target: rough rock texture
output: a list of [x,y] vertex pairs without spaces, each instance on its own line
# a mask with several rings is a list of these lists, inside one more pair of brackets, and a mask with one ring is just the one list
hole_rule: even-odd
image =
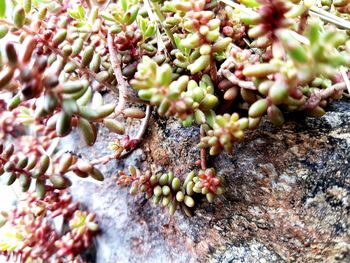
[[[194,217],[188,218],[178,211],[173,218],[169,216],[166,210],[147,201],[141,196],[128,196],[128,189],[120,189],[116,184],[116,171],[130,164],[146,167],[153,165],[155,169],[171,169],[178,175],[183,175],[194,167],[194,161],[198,159],[196,144],[198,140],[198,128],[183,128],[173,120],[166,120],[153,117],[142,145],[124,160],[114,161],[104,168],[106,179],[102,184],[80,180],[73,184],[73,193],[82,203],[97,213],[102,232],[97,241],[97,249],[96,262],[102,263],[117,262],[294,262],[350,262],[350,145],[350,101],[343,101],[332,104],[326,116],[319,119],[305,118],[296,116],[287,118],[287,123],[281,128],[276,128],[266,121],[258,130],[248,133],[244,142],[236,145],[233,156],[223,154],[209,162],[225,177],[227,192],[212,205],[203,200],[198,200]],[[93,148],[85,147],[77,136],[73,144],[77,151],[90,158],[95,158],[108,152],[107,145],[113,135],[102,136]]]

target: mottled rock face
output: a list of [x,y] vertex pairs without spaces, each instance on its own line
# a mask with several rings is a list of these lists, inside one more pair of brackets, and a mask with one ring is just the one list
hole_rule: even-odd
[[[73,193],[78,200],[97,213],[102,232],[97,241],[97,262],[253,262],[350,262],[350,256],[350,166],[349,161],[350,155],[350,103],[346,101],[333,103],[325,117],[315,119],[300,117],[289,117],[283,128],[277,128],[266,122],[256,131],[248,133],[244,142],[237,144],[232,155],[224,154],[209,161],[226,178],[226,193],[216,200],[215,204],[209,204],[204,200],[198,200],[194,217],[188,218],[178,211],[172,218],[168,215],[167,211],[146,201],[141,195],[136,197],[129,196],[126,189],[120,189],[116,183],[116,171],[132,164],[145,168],[153,165],[155,169],[173,170],[177,175],[183,175],[192,168],[199,155],[196,145],[198,141],[198,128],[182,128],[176,121],[161,119],[154,115],[142,145],[124,160],[115,161],[103,168],[107,179],[101,184],[80,180],[73,184]],[[107,153],[107,144],[114,135],[106,134],[91,148],[85,147],[76,137],[73,145],[83,155],[92,159]]]

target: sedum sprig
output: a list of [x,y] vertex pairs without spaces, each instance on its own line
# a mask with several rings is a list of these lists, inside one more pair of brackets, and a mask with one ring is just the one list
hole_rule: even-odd
[[118,185],[124,186],[130,186],[130,194],[134,195],[140,192],[145,193],[145,197],[152,200],[155,204],[160,204],[164,207],[168,207],[170,215],[174,214],[177,208],[179,207],[189,216],[193,215],[191,210],[195,205],[195,194],[202,194],[206,196],[207,200],[211,203],[213,202],[215,197],[223,193],[222,183],[223,181],[222,177],[217,176],[215,170],[213,169],[200,170],[199,172],[192,171],[188,174],[183,182],[171,172],[160,174],[152,174],[149,170],[143,173],[133,165],[128,168],[130,175],[128,175],[123,171],[118,171]]
[[150,102],[153,105],[158,106],[158,113],[162,116],[175,116],[179,118],[184,126],[190,126],[194,120],[199,124],[204,123],[213,116],[213,108],[217,105],[218,101],[217,97],[214,94],[213,83],[208,75],[204,75],[198,85],[194,80],[190,80],[188,76],[181,76],[179,79],[172,81],[173,76],[172,69],[168,64],[163,64],[162,66],[158,66],[153,60],[147,57],[144,57],[142,62],[138,66],[138,71],[135,75],[135,79],[131,80],[130,84],[134,89],[138,90],[139,97]]
[[206,132],[207,136],[202,137],[199,146],[201,148],[210,148],[210,155],[218,155],[223,149],[227,152],[232,152],[233,146],[234,143],[243,139],[244,135],[244,130],[248,128],[249,124],[248,118],[241,118],[241,120],[236,112],[230,116],[229,114],[219,115],[215,116],[215,121],[212,129],[206,128]]
[[5,181],[7,185],[12,185],[17,179],[24,192],[28,191],[31,185],[34,184],[36,191],[40,197],[44,197],[47,189],[52,186],[57,189],[64,189],[71,185],[71,182],[66,175],[67,173],[72,172],[80,177],[85,178],[89,176],[97,180],[102,181],[103,177],[102,173],[90,163],[84,160],[80,160],[75,156],[68,153],[57,157],[53,159],[48,155],[37,152],[29,157],[20,152],[16,152],[13,144],[10,144],[5,147],[0,143],[0,175]]
[[[4,47],[0,55],[0,92],[8,97],[0,99],[0,131],[1,145],[15,144],[17,150],[10,154],[1,154],[1,166],[10,184],[19,180],[24,191],[35,181],[41,198],[45,198],[43,193],[50,188],[66,188],[70,183],[67,175],[71,173],[83,177],[91,176],[102,181],[102,175],[95,166],[121,158],[140,144],[151,115],[151,106],[155,106],[159,116],[178,118],[183,126],[200,125],[200,170],[191,172],[184,181],[169,173],[160,175],[149,172],[142,173],[135,168],[130,171],[132,175],[120,174],[134,192],[138,190],[145,191],[147,196],[170,206],[173,213],[178,205],[188,214],[196,199],[194,193],[203,194],[211,202],[215,196],[222,193],[222,181],[213,169],[207,167],[207,154],[216,155],[223,151],[232,152],[234,144],[244,139],[245,129],[256,129],[265,117],[277,126],[283,126],[286,113],[295,112],[316,117],[324,115],[328,104],[342,97],[349,84],[350,53],[348,1],[280,0],[224,0],[216,1],[196,0],[140,1],[136,0],[106,1],[26,1],[0,1],[0,36]],[[78,130],[88,146],[95,145],[100,129],[105,128],[114,134],[109,143],[110,154],[89,161],[81,160],[78,154],[57,151],[58,139]],[[81,214],[77,216],[78,233],[86,231],[85,223],[92,222],[88,216]],[[138,119],[138,133],[134,136],[127,135],[129,119]],[[40,161],[32,167],[27,167],[30,157]],[[171,184],[178,179],[181,185],[175,187]],[[65,246],[60,253],[67,255]]]
[[[87,248],[91,247],[93,239],[98,232],[99,228],[96,219],[96,215],[79,209],[79,203],[73,202],[71,195],[64,190],[53,190],[51,189],[43,201],[35,193],[27,193],[27,199],[20,201],[18,207],[10,211],[2,211],[0,216],[2,232],[0,239],[0,254],[6,257],[9,261],[24,262],[45,262],[53,260],[58,260],[66,262],[83,262],[81,255]],[[55,229],[53,220],[62,215],[64,219],[68,221],[68,227],[61,233]]]

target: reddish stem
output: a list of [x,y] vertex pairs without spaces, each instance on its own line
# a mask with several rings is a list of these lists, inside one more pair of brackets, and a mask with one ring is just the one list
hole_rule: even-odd
[[118,83],[119,97],[118,105],[117,106],[115,110],[116,114],[120,114],[125,107],[128,96],[127,94],[127,90],[128,84],[124,78],[122,74],[121,66],[121,62],[117,53],[114,47],[114,43],[113,38],[111,33],[109,31],[108,35],[107,40],[109,52],[114,73]]

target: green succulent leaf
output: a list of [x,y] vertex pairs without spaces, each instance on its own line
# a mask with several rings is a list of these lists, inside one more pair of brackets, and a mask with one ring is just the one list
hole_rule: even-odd
[[6,0],[0,0],[0,18],[4,18],[6,13]]

